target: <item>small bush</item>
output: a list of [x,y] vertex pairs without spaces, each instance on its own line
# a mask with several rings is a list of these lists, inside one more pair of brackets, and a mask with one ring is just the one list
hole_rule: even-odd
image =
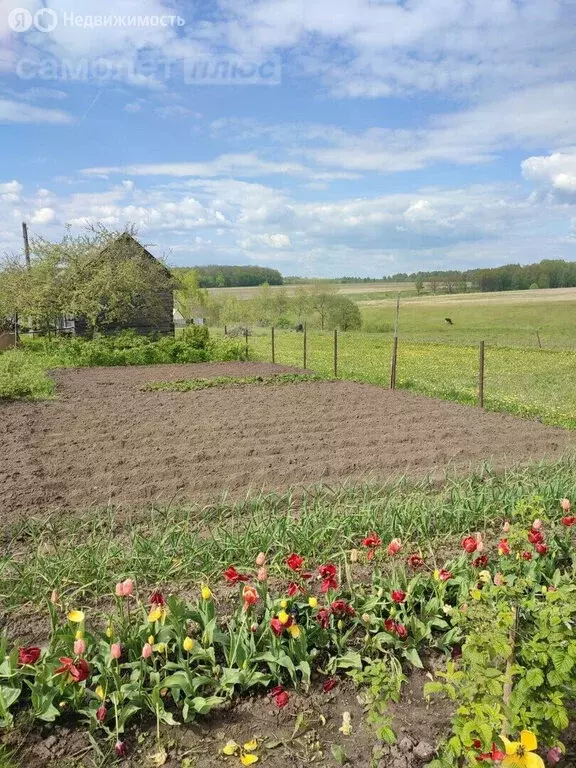
[[40,360],[26,354],[20,350],[11,350],[0,354],[0,400],[37,399],[48,398],[54,393],[54,383],[46,374]]

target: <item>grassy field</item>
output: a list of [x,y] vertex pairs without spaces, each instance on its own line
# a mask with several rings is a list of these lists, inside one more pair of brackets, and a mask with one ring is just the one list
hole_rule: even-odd
[[[544,348],[576,348],[576,328],[574,322],[576,311],[576,292],[571,288],[557,291],[531,291],[506,294],[501,293],[410,298],[403,298],[401,303],[400,330],[402,337],[414,340],[464,344],[484,340],[488,343],[506,346],[515,345],[538,348],[540,342]],[[394,300],[359,300],[365,330],[392,334],[396,308]],[[446,316],[453,320],[453,326],[445,322]]]
[[[395,296],[399,293],[410,295],[416,291],[413,283],[391,283],[380,281],[371,283],[346,283],[338,284],[336,292],[342,295],[364,298],[380,299]],[[213,288],[208,289],[209,293],[215,297],[234,297],[238,299],[250,299],[255,298],[261,293],[261,285],[251,287]],[[311,290],[314,285],[302,283],[303,284],[286,284],[282,286],[271,286],[270,290],[272,294],[279,291],[285,292],[287,296],[294,296],[300,289]]]
[[[543,422],[576,429],[576,387],[574,375],[576,368],[576,353],[567,351],[494,347],[486,346],[485,405],[489,410],[506,411],[523,416],[540,418]],[[396,386],[433,396],[468,404],[477,403],[478,371],[478,347],[470,345],[464,346],[409,342],[400,340]],[[392,342],[389,336],[375,333],[340,333],[339,338],[339,360],[338,373],[341,377],[385,386],[389,385]],[[331,333],[309,332],[307,366],[318,373],[331,376],[333,369],[333,337]],[[303,366],[303,338],[301,334],[276,331],[276,363]],[[270,335],[268,331],[250,338],[251,358],[269,362],[271,353]]]

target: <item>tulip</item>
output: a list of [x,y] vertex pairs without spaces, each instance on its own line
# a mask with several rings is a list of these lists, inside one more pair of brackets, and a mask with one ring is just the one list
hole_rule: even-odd
[[571,508],[571,503],[569,499],[565,498],[560,501],[562,510],[565,512],[570,512]]
[[373,549],[380,546],[382,542],[380,538],[377,534],[373,532],[363,539],[362,544],[369,549]]
[[398,622],[397,622],[395,626],[395,630],[398,637],[403,640],[407,637],[408,633],[407,628],[402,624]]
[[36,663],[40,657],[41,653],[41,649],[37,647],[30,647],[26,648],[20,647],[18,655],[18,665],[32,665]]
[[120,658],[122,653],[121,644],[119,643],[114,643],[110,646],[110,650],[111,658],[116,660]]
[[86,651],[87,646],[84,639],[78,639],[74,641],[73,649],[76,656],[82,656]]
[[299,627],[295,624],[291,624],[287,629],[288,632],[292,638],[296,639],[300,637],[301,633],[301,631]]
[[256,565],[257,567],[261,567],[265,565],[266,561],[266,555],[264,552],[260,552],[257,556],[256,561]]
[[338,684],[338,680],[334,678],[332,678],[325,681],[322,686],[323,692],[327,693],[334,689]]
[[154,635],[149,635],[148,638],[147,642],[151,645],[153,646],[155,644],[155,640]]
[[166,647],[165,643],[158,643],[156,647],[156,649],[158,652],[158,653],[162,654],[166,651]]
[[81,682],[87,679],[90,674],[90,669],[85,659],[81,658],[76,661],[68,657],[61,657],[59,660],[62,665],[61,667],[55,670],[54,675],[66,674],[69,681],[72,682]]
[[501,539],[498,546],[498,551],[499,555],[509,555],[511,551],[510,548],[509,544],[507,539]]
[[399,604],[404,602],[406,598],[406,593],[402,590],[393,590],[391,593],[392,600],[397,603]]
[[415,570],[423,566],[424,562],[422,556],[416,553],[408,556],[408,565]]
[[247,581],[249,577],[246,575],[239,573],[234,566],[230,566],[229,568],[225,570],[223,574],[225,578],[229,583],[234,584]]
[[571,527],[576,524],[576,516],[572,515],[566,515],[562,517],[561,521],[563,525],[567,527]]
[[278,708],[283,708],[288,703],[289,699],[289,695],[286,691],[282,685],[278,685],[270,691],[269,695],[274,699],[275,703]]
[[504,533],[508,533],[510,529],[510,523],[507,521],[505,521],[503,525],[503,529],[502,529]]
[[542,521],[539,519],[535,519],[532,525],[532,529],[535,530],[540,530],[542,527]]
[[503,586],[506,584],[506,580],[503,574],[499,572],[495,574],[493,581],[494,581],[495,586]]
[[187,653],[191,652],[194,646],[194,641],[191,637],[186,637],[183,642],[183,648]]
[[475,567],[485,567],[488,563],[488,555],[484,554],[477,557],[472,561],[472,565]]
[[250,626],[250,630],[253,634],[254,633],[258,630],[258,624],[255,622],[253,622]]
[[557,764],[562,759],[563,753],[559,747],[555,746],[548,750],[547,757],[547,763],[553,766]]
[[281,624],[286,625],[288,622],[290,618],[289,614],[283,609],[279,612],[277,617]]
[[311,596],[311,597],[308,598],[308,604],[311,608],[315,609],[317,607],[318,603],[318,601],[316,597]]
[[68,613],[67,617],[70,622],[75,623],[82,623],[85,619],[85,615],[83,611],[79,610],[73,610]]
[[361,618],[364,623],[371,623],[371,618],[370,614],[366,613],[362,614]]
[[401,540],[397,538],[393,538],[388,546],[387,551],[389,555],[396,555],[401,549]]
[[206,601],[210,600],[212,596],[212,592],[208,586],[204,585],[203,585],[201,589],[201,595],[203,600]]
[[268,571],[267,567],[264,565],[258,570],[257,575],[257,579],[259,582],[263,582],[267,581],[268,577]]
[[57,590],[53,590],[51,594],[50,600],[52,604],[57,604],[59,597]]
[[330,615],[329,611],[325,608],[321,608],[318,612],[316,619],[320,625],[322,629],[326,629],[329,627],[330,619]]
[[256,589],[251,586],[245,585],[242,594],[244,602],[244,610],[247,611],[249,607],[255,604],[258,600],[258,593]]
[[113,627],[110,625],[108,625],[105,631],[106,636],[110,639],[113,637],[114,633]]
[[126,579],[122,584],[122,593],[124,597],[131,596],[134,590],[134,584],[132,579]]
[[302,566],[304,562],[304,559],[295,553],[291,553],[287,559],[286,557],[285,563],[289,569],[294,571],[298,571]]
[[491,575],[489,571],[485,570],[479,572],[478,577],[480,581],[487,584],[491,581]]
[[359,558],[359,551],[356,549],[352,549],[350,552],[349,556],[351,564],[352,563],[357,563]]
[[118,582],[115,586],[115,595],[118,597],[123,597],[123,584],[122,582]]
[[98,698],[102,701],[105,699],[105,693],[104,689],[102,685],[98,685],[95,690],[95,692]]
[[271,629],[277,637],[281,636],[284,630],[284,626],[281,621],[277,618],[273,618],[270,622]]
[[544,539],[543,535],[539,529],[531,529],[528,534],[528,540],[534,545],[538,544],[543,543]]
[[103,722],[106,720],[107,714],[107,709],[104,705],[100,705],[97,710],[96,713],[96,718],[98,722]]
[[147,659],[151,657],[153,652],[153,649],[151,644],[147,642],[148,643],[145,643],[142,650],[142,654],[141,654],[143,659]]
[[122,741],[118,740],[115,745],[115,753],[117,757],[126,757],[128,753],[128,749],[126,743]]
[[538,554],[542,556],[547,554],[548,550],[548,546],[544,543],[538,543],[536,544],[535,545],[535,549]]
[[532,553],[528,551],[525,551],[521,553],[521,558],[526,561],[530,561],[532,558]]
[[473,536],[466,536],[462,541],[462,546],[464,550],[468,553],[472,553],[476,551],[478,546],[477,539]]

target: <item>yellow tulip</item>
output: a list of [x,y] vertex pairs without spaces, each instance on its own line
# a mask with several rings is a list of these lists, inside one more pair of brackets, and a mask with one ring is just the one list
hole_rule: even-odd
[[110,639],[113,638],[114,634],[114,631],[112,626],[110,625],[108,625],[105,632],[106,636]]
[[104,700],[105,696],[104,688],[100,685],[98,685],[95,690],[96,695],[97,695],[100,700]]
[[284,625],[288,622],[290,618],[289,614],[287,614],[285,610],[281,610],[278,614],[278,618],[280,622]]
[[155,640],[154,635],[150,635],[147,640],[147,641],[150,645],[154,645],[155,644]]
[[166,649],[166,645],[163,643],[158,643],[155,649],[158,653],[164,653]]
[[85,619],[85,615],[83,611],[79,610],[74,610],[69,612],[67,617],[70,622],[75,623],[82,623]]
[[194,646],[194,641],[191,637],[186,637],[183,642],[183,647],[186,652],[191,652]]
[[223,748],[222,753],[229,756],[234,755],[240,747],[234,740],[229,740]]
[[148,619],[149,623],[153,623],[157,621],[161,620],[163,613],[161,606],[154,605],[150,610],[148,615]]
[[206,601],[210,600],[212,596],[212,592],[208,586],[204,585],[203,585],[201,589],[201,593],[202,599]]
[[242,754],[240,757],[240,761],[243,766],[248,766],[252,765],[257,762],[259,758],[253,754]]
[[288,606],[288,601],[284,599],[285,600],[282,600],[280,604],[282,609],[286,609]]
[[506,756],[502,762],[503,768],[544,768],[544,761],[534,752],[537,748],[537,740],[535,735],[529,731],[525,730],[520,733],[520,742],[511,742],[505,737],[502,738],[505,746]]
[[256,739],[252,739],[252,740],[243,744],[243,750],[247,752],[252,752],[256,750],[258,746],[258,743]]
[[314,609],[315,608],[317,607],[318,603],[318,601],[316,597],[309,597],[308,602],[309,606]]
[[82,630],[78,630],[75,634],[75,640],[82,640],[84,637],[84,633]]
[[295,624],[292,624],[287,630],[291,637],[295,639],[299,638],[301,634],[301,631],[299,626]]

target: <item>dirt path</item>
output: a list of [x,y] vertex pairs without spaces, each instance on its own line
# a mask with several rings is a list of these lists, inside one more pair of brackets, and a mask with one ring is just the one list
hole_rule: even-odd
[[469,407],[352,382],[320,382],[261,387],[218,388],[182,393],[140,391],[144,382],[221,375],[259,375],[297,370],[268,364],[229,363],[215,364],[57,370],[58,400],[34,404],[0,404],[0,507],[5,525],[30,512],[81,508],[114,502],[129,505],[156,501],[215,499],[225,491],[236,497],[250,491],[365,477],[380,479],[403,473],[424,474],[452,465],[459,469],[490,458],[500,466],[535,458],[556,457],[575,443],[572,433],[501,414],[483,414]]

